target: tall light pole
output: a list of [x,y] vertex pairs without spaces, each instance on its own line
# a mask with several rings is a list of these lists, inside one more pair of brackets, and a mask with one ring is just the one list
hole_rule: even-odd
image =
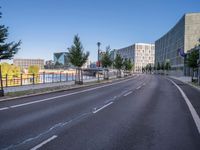
[[101,43],[99,42],[97,42],[98,50],[98,82],[99,80],[99,73],[100,61],[99,63],[100,60],[99,59],[100,55],[99,57],[100,51],[100,47]]

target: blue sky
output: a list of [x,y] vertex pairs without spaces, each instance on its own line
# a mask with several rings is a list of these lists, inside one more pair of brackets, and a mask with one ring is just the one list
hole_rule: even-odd
[[105,49],[108,44],[113,49],[125,47],[137,42],[145,42],[152,43],[164,34],[187,12],[200,12],[200,0],[0,0],[1,12],[4,13],[0,23],[9,26],[9,41],[15,41],[22,40],[21,48],[19,52],[15,57],[18,58],[41,58],[46,60],[53,59],[53,52],[66,51],[72,44],[74,35],[78,33],[80,37],[85,50],[90,52],[90,59],[94,62],[97,58],[97,48],[96,44],[99,40],[102,44],[101,49]]

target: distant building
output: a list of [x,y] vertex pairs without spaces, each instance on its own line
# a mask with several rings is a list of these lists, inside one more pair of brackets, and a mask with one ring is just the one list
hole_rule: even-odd
[[44,62],[46,63],[45,64],[44,68],[47,69],[54,69],[54,64],[53,60],[48,60]]
[[149,64],[152,64],[150,65],[154,66],[155,56],[155,46],[154,44],[140,43],[136,43],[132,45],[127,47],[116,50],[116,54],[118,54],[124,59],[130,59],[134,65],[134,71],[137,72],[142,72],[142,68]]
[[197,43],[198,43],[198,39],[200,38],[200,13],[188,13],[184,15],[172,29],[155,42],[155,61],[157,65],[158,61],[160,64],[166,61],[167,59],[170,63],[172,69],[175,75],[181,75],[179,76],[185,75],[189,75],[190,70],[186,65],[184,57],[180,55],[180,51],[183,53],[187,53],[190,49],[194,48]]
[[56,68],[63,68],[70,67],[71,66],[68,59],[68,52],[60,52],[52,54],[54,55],[54,63]]
[[110,57],[113,62],[116,57],[116,54],[117,50],[113,49],[115,50],[111,50],[110,53]]
[[91,62],[90,64],[90,68],[97,68],[96,62]]
[[44,60],[42,59],[13,59],[13,64],[19,67],[21,68],[19,69],[25,70],[23,69],[28,69],[28,67],[34,65],[39,66],[40,69],[43,69],[44,67]]
[[83,64],[82,68],[90,68],[90,60],[88,59],[84,65]]

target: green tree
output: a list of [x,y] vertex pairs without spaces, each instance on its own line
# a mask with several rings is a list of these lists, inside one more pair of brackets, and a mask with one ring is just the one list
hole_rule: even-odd
[[130,59],[125,59],[123,63],[125,71],[126,70],[127,71],[131,71],[133,69],[133,65]]
[[84,53],[84,50],[79,37],[78,35],[75,35],[74,39],[74,43],[71,47],[70,49],[69,47],[69,52],[68,56],[69,60],[73,66],[74,65],[76,68],[76,76],[75,83],[78,84],[83,84],[82,72],[81,68],[86,62],[89,56],[89,52]]
[[152,67],[150,63],[148,66],[148,69],[151,75],[152,69]]
[[186,60],[187,64],[191,69],[192,67],[192,83],[193,81],[194,75],[194,71],[197,70],[198,72],[197,68],[198,68],[197,60],[199,59],[199,55],[198,51],[192,51],[192,52],[188,54],[188,56]]
[[105,55],[104,53],[101,60],[102,64],[102,67],[107,68],[111,66],[112,65],[112,61],[110,57],[110,47],[108,46],[107,45],[106,50]]
[[131,72],[133,68],[133,65],[130,59],[125,59],[123,63],[124,67],[125,70],[129,72],[125,72],[129,74],[130,74],[130,70]]
[[107,45],[105,54],[103,54],[101,59],[102,67],[106,69],[103,69],[107,71],[106,72],[104,75],[104,79],[109,79],[108,72],[109,72],[108,67],[110,67],[112,65],[112,61],[110,57],[110,46],[108,46]]
[[34,74],[35,75],[39,74],[39,66],[35,65],[31,65],[33,66],[29,66],[28,69],[28,73],[30,74]]
[[165,69],[165,65],[163,61],[161,64],[161,65],[160,69],[164,71]]
[[164,66],[165,70],[167,70],[167,71],[171,69],[171,67],[170,62],[166,62],[165,64],[165,68]]
[[[4,25],[0,25],[0,62],[3,59],[12,59],[14,55],[18,52],[20,44],[21,44],[21,41],[17,42],[18,43],[12,42],[8,42],[7,44],[6,40],[8,39],[8,27],[7,27]],[[4,96],[3,87],[2,79],[1,66],[0,67],[0,75],[1,87],[1,91],[0,95],[3,96]],[[0,19],[2,15],[0,11]]]
[[115,59],[114,62],[114,67],[118,70],[118,74],[117,77],[121,77],[121,70],[123,66],[123,58],[118,54],[117,54]]
[[157,62],[156,70],[160,70],[161,69],[160,64],[161,63]]

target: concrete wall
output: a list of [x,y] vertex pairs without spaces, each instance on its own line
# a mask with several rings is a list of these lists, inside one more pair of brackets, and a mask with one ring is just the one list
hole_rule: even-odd
[[200,42],[197,41],[200,39],[200,13],[189,13],[191,14],[186,14],[185,17],[185,44],[184,48],[185,46],[185,52],[187,52],[187,51],[192,49],[196,45]]

